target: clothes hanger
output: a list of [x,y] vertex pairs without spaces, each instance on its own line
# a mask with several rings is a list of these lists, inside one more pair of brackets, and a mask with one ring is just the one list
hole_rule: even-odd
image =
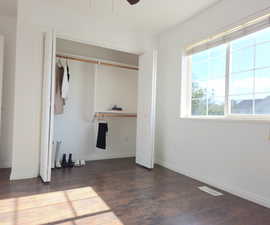
[[107,121],[103,119],[104,120],[98,120],[99,123],[103,123],[108,124],[108,122]]
[[57,61],[58,67],[62,68],[60,67],[63,67],[63,65],[60,58],[58,58],[58,63]]
[[104,116],[103,114],[101,119],[100,117],[98,120],[99,123],[107,123],[105,124],[109,123],[105,120],[104,121]]
[[69,82],[70,80],[70,75],[69,71],[68,58],[66,58],[66,67],[68,79]]

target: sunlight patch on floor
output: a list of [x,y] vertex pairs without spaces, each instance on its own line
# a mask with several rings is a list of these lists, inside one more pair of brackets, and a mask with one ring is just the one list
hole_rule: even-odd
[[108,206],[91,187],[80,188],[68,190],[34,195],[22,197],[0,200],[0,217],[1,225],[33,225],[50,223],[59,224],[101,224],[112,224],[123,225],[119,219],[114,214]]

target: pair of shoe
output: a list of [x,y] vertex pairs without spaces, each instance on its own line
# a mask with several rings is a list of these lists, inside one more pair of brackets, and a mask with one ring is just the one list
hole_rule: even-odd
[[63,154],[62,163],[61,161],[61,166],[64,168],[73,168],[74,166],[74,162],[72,160],[72,154],[69,154],[68,162],[67,159],[67,155],[65,154]]
[[86,164],[85,160],[76,160],[75,165],[75,167],[79,167],[87,165]]
[[57,161],[55,164],[55,166],[58,170],[59,169],[63,166],[61,166],[61,161]]

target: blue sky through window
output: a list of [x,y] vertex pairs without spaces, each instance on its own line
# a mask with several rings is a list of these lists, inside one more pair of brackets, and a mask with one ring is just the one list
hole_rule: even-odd
[[[229,83],[229,100],[231,104],[231,113],[256,114],[270,114],[270,28],[268,28],[263,30],[236,40],[229,43],[230,49],[230,57],[229,68],[230,66]],[[227,44],[219,46],[196,54],[192,55],[192,77],[193,95],[193,102],[201,98],[207,100],[200,100],[200,104],[192,104],[192,107],[199,107],[205,109],[202,111],[209,110],[205,114],[210,115],[211,104],[217,105],[224,107],[226,75],[226,54]]]

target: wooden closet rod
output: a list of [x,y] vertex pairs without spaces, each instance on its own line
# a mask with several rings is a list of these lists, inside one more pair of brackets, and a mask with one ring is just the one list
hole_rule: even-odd
[[125,65],[116,64],[105,62],[100,61],[96,60],[92,60],[88,59],[78,58],[70,56],[66,56],[58,54],[56,54],[56,57],[66,59],[77,61],[84,62],[88,63],[97,64],[108,66],[110,66],[114,67],[127,69],[134,70],[138,71],[139,70],[138,67],[127,66]]

